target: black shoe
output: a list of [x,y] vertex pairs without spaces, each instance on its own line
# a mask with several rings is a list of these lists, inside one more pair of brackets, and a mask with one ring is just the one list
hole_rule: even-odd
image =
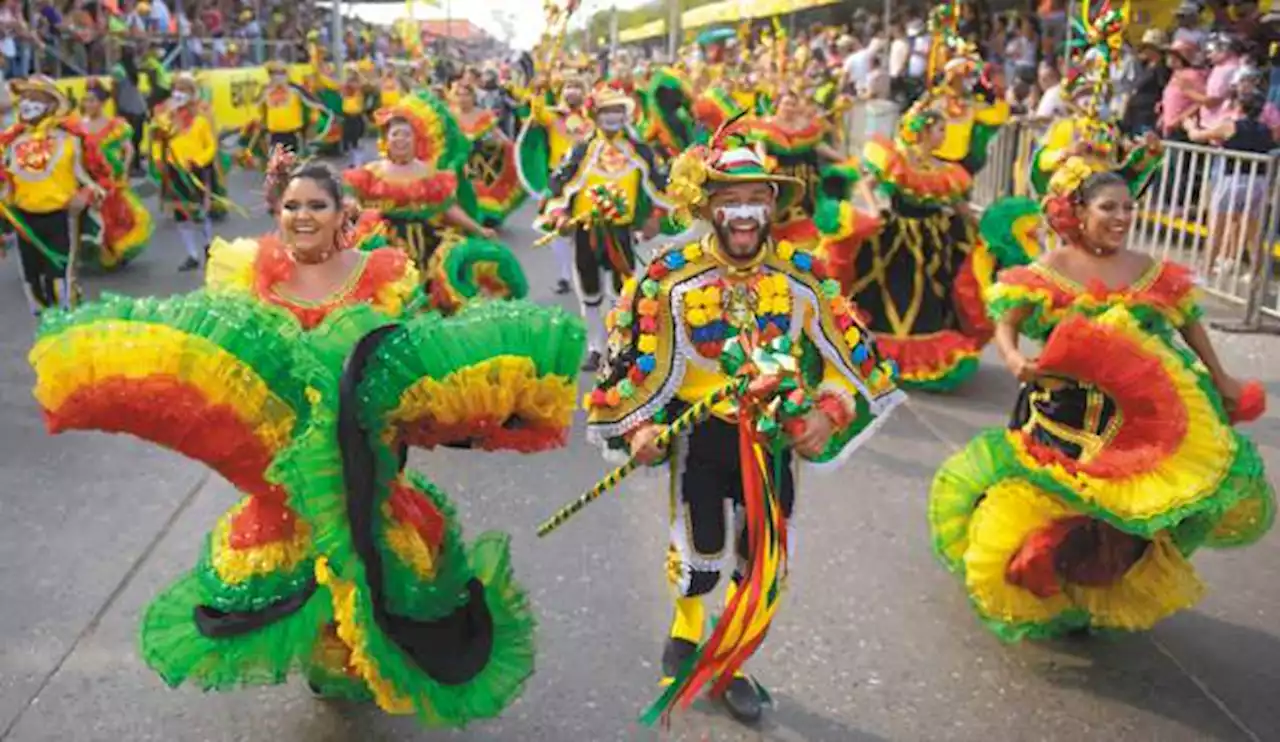
[[307,687],[309,692],[313,697],[321,699],[325,698],[325,695],[319,685],[311,681],[307,681]]
[[697,645],[689,640],[669,637],[665,645],[662,660],[662,671],[665,679],[674,679],[689,658],[696,653]]
[[763,702],[753,682],[745,677],[735,677],[726,689],[722,699],[731,715],[741,723],[754,724],[761,719],[763,712]]
[[602,362],[602,357],[599,351],[591,350],[581,367],[581,371],[589,373],[594,373],[600,370]]
[[572,290],[569,280],[559,279],[556,284],[554,290],[554,295],[565,295],[571,292]]
[[179,272],[188,272],[200,268],[200,262],[195,258],[188,256],[178,268]]

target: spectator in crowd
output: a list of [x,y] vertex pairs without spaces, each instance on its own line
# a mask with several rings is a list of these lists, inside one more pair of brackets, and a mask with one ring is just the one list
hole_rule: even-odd
[[911,10],[906,27],[907,38],[910,45],[910,53],[907,64],[905,104],[909,105],[925,91],[929,56],[932,45],[932,37],[917,12]]
[[140,90],[140,74],[133,44],[126,44],[121,48],[120,61],[112,70],[114,100],[117,113],[129,123],[133,130],[133,138],[134,150],[137,154],[132,163],[133,171],[131,175],[137,176],[142,174],[141,162],[145,153],[142,142],[148,110],[146,102]]
[[1168,83],[1171,73],[1166,62],[1167,33],[1159,29],[1153,28],[1145,30],[1138,47],[1136,70],[1131,93],[1121,121],[1122,131],[1136,137],[1158,128],[1159,118],[1158,109],[1164,90]]
[[1061,84],[1061,75],[1056,60],[1046,60],[1040,63],[1038,74],[1038,82],[1042,93],[1034,114],[1035,119],[1051,120],[1065,114],[1067,110]]
[[1006,102],[1010,105],[1011,114],[1015,116],[1030,116],[1036,111],[1040,98],[1040,92],[1037,86],[1036,68],[1034,64],[1029,66],[1017,65],[1006,96]]
[[1201,8],[1198,2],[1191,0],[1186,0],[1179,5],[1175,11],[1175,20],[1176,28],[1173,33],[1172,41],[1176,43],[1181,41],[1193,43],[1197,49],[1203,48],[1208,40],[1207,32],[1200,26]]
[[858,92],[860,98],[866,100],[889,101],[891,94],[891,80],[884,66],[882,55],[873,53],[868,60],[869,71],[864,81],[859,85]]
[[36,40],[31,30],[23,18],[21,4],[16,0],[1,0],[0,5],[0,52],[3,56],[3,74],[6,79],[20,78],[30,74],[31,56],[31,46]]
[[1230,99],[1231,85],[1237,70],[1243,66],[1244,59],[1240,54],[1239,42],[1235,38],[1224,35],[1214,35],[1210,40],[1207,50],[1211,67],[1203,95],[1192,92],[1187,94],[1200,105],[1200,127],[1207,130],[1216,130],[1231,116],[1231,103]]
[[[1229,272],[1241,258],[1250,260],[1256,269],[1261,265],[1257,255],[1266,189],[1264,167],[1234,157],[1222,157],[1215,162],[1212,181],[1215,185],[1210,208],[1210,235],[1208,263],[1215,273]],[[1227,151],[1266,154],[1277,144],[1271,130],[1261,119],[1266,97],[1251,91],[1229,105],[1227,118],[1213,129],[1203,128],[1190,118],[1184,123],[1190,140],[1197,143],[1221,145]]]
[[1259,95],[1264,101],[1263,107],[1258,119],[1270,129],[1274,138],[1280,141],[1280,107],[1267,100],[1266,78],[1260,69],[1251,66],[1242,67],[1237,71],[1232,83],[1233,104],[1237,118],[1242,105],[1239,101]]
[[1004,48],[1004,57],[1006,68],[1006,74],[1009,79],[1015,79],[1019,67],[1028,67],[1034,71],[1037,59],[1038,35],[1034,21],[1030,18],[1018,18],[1016,30],[1011,32]]
[[1170,77],[1161,98],[1159,125],[1162,138],[1186,141],[1183,123],[1199,110],[1200,101],[1204,99],[1207,80],[1205,72],[1199,68],[1199,49],[1190,40],[1173,41],[1166,56],[1166,62],[1170,70]]

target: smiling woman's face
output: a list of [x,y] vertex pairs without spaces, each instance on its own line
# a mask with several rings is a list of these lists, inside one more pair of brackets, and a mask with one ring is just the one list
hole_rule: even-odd
[[320,183],[310,178],[294,178],[286,189],[281,202],[279,221],[280,230],[293,256],[301,263],[321,263],[335,252],[337,234],[341,226],[343,215],[340,206]]
[[1088,201],[1080,207],[1080,215],[1085,246],[1094,252],[1113,253],[1124,248],[1135,214],[1135,203],[1126,185],[1119,183],[1105,186],[1091,195]]

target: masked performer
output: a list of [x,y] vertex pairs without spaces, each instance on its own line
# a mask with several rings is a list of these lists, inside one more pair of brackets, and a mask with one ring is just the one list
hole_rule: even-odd
[[382,132],[386,156],[343,174],[348,191],[363,208],[377,210],[391,226],[395,244],[406,251],[420,270],[425,271],[447,225],[490,240],[496,235],[493,231],[476,223],[459,202],[459,174],[469,154],[468,142],[446,107],[430,93],[420,92],[403,99],[396,107],[378,110],[377,122]]
[[78,123],[87,137],[88,147],[102,154],[111,170],[113,185],[105,197],[98,211],[100,219],[90,218],[84,226],[82,237],[86,241],[92,236],[96,241],[98,249],[85,256],[94,259],[98,267],[108,269],[119,267],[138,255],[145,248],[153,230],[153,221],[149,211],[129,186],[129,178],[137,153],[134,149],[132,127],[124,118],[105,116],[104,105],[111,97],[111,90],[96,78],[87,82]]
[[152,161],[160,171],[162,203],[172,211],[187,255],[179,270],[186,271],[197,269],[213,238],[211,212],[216,196],[215,160],[218,154],[218,140],[212,122],[203,107],[196,81],[189,75],[181,74],[174,77],[172,95],[157,111],[152,120]]
[[561,311],[514,302],[486,302],[451,316],[413,314],[414,268],[400,250],[350,250],[339,177],[321,165],[294,168],[278,197],[278,224],[274,235],[214,247],[206,291],[167,299],[115,297],[44,321],[30,358],[36,372],[36,394],[52,432],[91,429],[131,434],[206,463],[243,493],[203,540],[195,567],[156,597],[143,613],[139,645],[143,658],[167,684],[213,690],[279,684],[300,673],[319,696],[372,702],[392,714],[415,714],[428,727],[453,727],[497,715],[517,696],[534,666],[533,621],[524,591],[515,583],[505,535],[490,533],[466,543],[449,498],[426,478],[404,468],[405,448],[461,444],[480,450],[538,451],[564,442],[575,405],[576,366],[584,349],[581,323]]
[[665,196],[666,174],[647,145],[635,139],[628,126],[634,114],[634,100],[624,92],[605,85],[593,93],[591,105],[596,131],[572,149],[552,176],[550,184],[551,199],[547,203],[543,219],[551,231],[570,236],[575,252],[575,287],[588,328],[589,353],[583,370],[598,370],[607,342],[602,309],[606,288],[604,273],[609,273],[612,291],[618,292],[635,267],[633,232],[642,229],[647,239],[656,235],[659,228],[659,209],[671,208]]
[[[979,617],[1003,639],[1039,638],[1088,629],[1140,631],[1197,602],[1203,589],[1188,559],[1198,547],[1235,547],[1256,541],[1271,526],[1275,498],[1254,445],[1230,426],[1260,416],[1265,400],[1260,386],[1240,383],[1223,368],[1201,323],[1193,278],[1186,268],[1131,251],[1127,244],[1135,207],[1127,181],[1120,175],[1071,157],[1054,172],[1045,206],[1049,223],[1066,246],[1042,255],[1034,265],[1005,270],[988,296],[998,326],[996,339],[1004,361],[1023,386],[1008,428],[986,432],[941,467],[932,487],[929,515],[937,552],[949,568],[962,577]],[[1018,347],[1019,333],[1045,344],[1038,358],[1027,357]]]
[[269,154],[277,145],[299,154],[306,152],[308,141],[326,138],[334,123],[334,117],[303,88],[290,81],[287,66],[277,61],[266,64],[268,80],[258,104],[259,114],[246,124],[240,135],[241,150],[239,160],[246,167],[262,168]]
[[464,175],[475,194],[476,208],[472,215],[479,223],[492,227],[500,226],[505,220],[523,201],[526,195],[517,175],[515,151],[512,143],[500,130],[498,113],[478,107],[475,88],[455,83],[452,99],[454,114],[471,147],[464,171]]
[[[549,197],[551,175],[575,146],[592,133],[594,125],[586,107],[587,85],[581,78],[571,77],[563,82],[561,89],[561,103],[557,106],[548,105],[543,91],[536,85],[529,101],[529,115],[516,141],[518,175],[526,191],[534,198],[544,200]],[[556,295],[570,293],[574,266],[574,247],[570,238],[554,239],[552,245],[559,273],[555,290]]]
[[31,78],[11,83],[19,121],[0,134],[4,152],[3,171],[0,180],[0,209],[16,234],[27,298],[34,314],[50,307],[69,306],[79,299],[76,271],[82,231],[92,208],[101,203],[115,184],[108,164],[79,125],[68,119],[69,102],[51,79],[38,75]]
[[[764,694],[743,672],[743,664],[761,643],[781,594],[787,559],[787,524],[795,504],[795,458],[835,466],[869,437],[903,396],[894,386],[892,364],[882,359],[835,281],[822,279],[824,268],[813,254],[771,238],[771,221],[799,197],[804,185],[791,177],[769,173],[754,150],[714,145],[689,151],[673,162],[671,196],[711,224],[711,233],[697,241],[676,245],[656,256],[643,275],[629,282],[611,319],[610,359],[589,398],[589,436],[610,448],[628,451],[642,463],[670,462],[673,500],[668,575],[677,593],[674,617],[661,662],[668,690],[646,718],[648,722],[691,700],[708,684],[740,720],[755,721],[761,714]],[[732,573],[726,607],[712,636],[705,636],[702,597],[711,592],[726,569]],[[745,517],[731,544],[726,543],[727,520],[735,509]],[[668,424],[679,434],[664,440]]]
[[990,144],[1000,127],[1007,123],[1011,115],[1008,104],[1001,98],[989,79],[980,73],[983,67],[981,58],[972,44],[947,34],[945,56],[949,57],[942,67],[942,82],[929,93],[939,104],[938,110],[942,113],[946,122],[946,136],[933,152],[938,158],[960,165],[971,175],[976,175],[985,166]]

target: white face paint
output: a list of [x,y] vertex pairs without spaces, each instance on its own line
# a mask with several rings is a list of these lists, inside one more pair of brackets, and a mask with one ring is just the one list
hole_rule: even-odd
[[19,116],[22,121],[29,122],[35,121],[44,116],[49,107],[47,103],[41,100],[29,99],[21,99],[18,104],[18,110]]
[[754,221],[762,229],[768,225],[771,219],[771,208],[764,204],[739,204],[719,207],[715,211],[715,219],[718,224],[727,226],[734,221]]
[[625,113],[618,111],[607,111],[599,114],[597,125],[603,130],[607,132],[617,132],[624,128],[626,121]]
[[175,107],[181,107],[185,105],[190,101],[190,97],[188,93],[184,91],[174,91],[171,95],[171,101]]

